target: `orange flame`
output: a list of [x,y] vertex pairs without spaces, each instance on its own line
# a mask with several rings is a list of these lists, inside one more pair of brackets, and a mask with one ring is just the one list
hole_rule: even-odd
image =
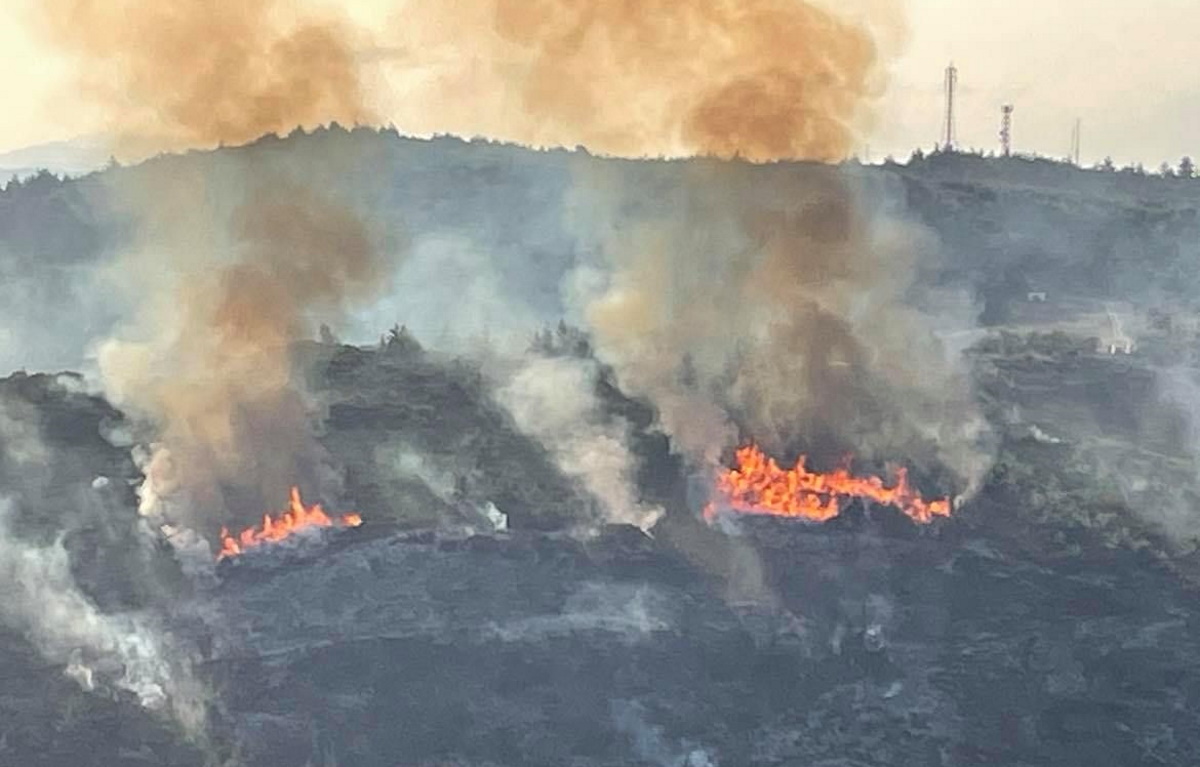
[[718,508],[727,508],[740,513],[795,517],[822,522],[840,515],[842,500],[866,499],[882,504],[895,506],[916,522],[928,523],[938,516],[949,516],[952,510],[949,499],[926,501],[908,483],[906,469],[895,469],[896,485],[887,488],[881,479],[875,476],[862,478],[852,476],[848,468],[842,468],[830,473],[811,473],[806,467],[806,458],[801,455],[793,469],[785,470],[756,446],[750,445],[736,451],[737,468],[726,470],[717,479],[718,500],[705,509],[705,518],[712,520]]
[[283,540],[301,530],[316,527],[359,527],[362,523],[362,517],[356,513],[342,514],[334,521],[319,504],[309,507],[303,504],[298,487],[292,487],[290,495],[290,508],[273,518],[270,514],[264,515],[261,527],[244,529],[236,537],[223,527],[220,532],[221,548],[217,557],[218,561],[241,554],[248,549]]

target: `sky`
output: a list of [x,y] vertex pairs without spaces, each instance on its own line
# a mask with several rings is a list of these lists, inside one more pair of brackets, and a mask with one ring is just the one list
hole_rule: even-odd
[[[1015,150],[1065,158],[1076,118],[1082,120],[1082,158],[1090,164],[1110,155],[1118,164],[1141,162],[1152,169],[1165,160],[1175,163],[1184,155],[1200,155],[1200,44],[1200,0],[907,0],[903,3],[908,29],[904,49],[887,63],[890,87],[878,106],[875,130],[862,139],[861,153],[877,161],[888,155],[905,158],[914,147],[931,148],[939,139],[944,112],[943,82],[945,66],[953,60],[959,71],[958,139],[961,146],[996,150],[1002,103],[1015,106],[1013,137]],[[30,32],[28,0],[4,0],[0,18],[0,153],[37,144],[99,132],[99,116],[73,93],[69,63]],[[359,21],[374,25],[394,11],[396,0],[346,0],[343,4]],[[380,103],[401,99],[402,78],[373,80]]]

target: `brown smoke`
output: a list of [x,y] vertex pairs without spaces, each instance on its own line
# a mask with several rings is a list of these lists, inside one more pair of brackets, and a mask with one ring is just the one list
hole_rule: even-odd
[[[141,292],[138,320],[100,350],[102,371],[113,399],[157,425],[161,443],[146,466],[145,506],[154,510],[163,500],[177,516],[208,531],[218,522],[251,518],[278,505],[293,483],[321,487],[327,471],[313,433],[310,403],[294,377],[292,352],[295,341],[311,336],[315,321],[334,321],[380,282],[382,265],[365,225],[343,204],[310,188],[334,185],[331,178],[294,183],[277,167],[270,171],[249,157],[219,173],[192,165],[142,168],[132,205],[141,218],[140,247],[122,262],[120,280]],[[76,58],[86,91],[105,107],[111,130],[133,152],[246,142],[265,134],[331,121],[352,123],[368,119],[352,29],[337,17],[302,15],[285,0],[48,0],[42,4],[46,33]]]
[[[654,401],[677,447],[698,461],[711,463],[739,439],[751,438],[778,454],[816,450],[832,460],[849,451],[862,457],[948,467],[966,487],[976,481],[986,461],[975,444],[980,423],[965,376],[932,336],[934,322],[908,304],[920,233],[870,209],[839,169],[819,165],[770,167],[716,164],[694,170],[663,204],[671,216],[647,215],[640,225],[606,239],[604,246],[615,268],[610,286],[586,305],[600,354],[616,368],[624,385]],[[599,222],[617,213],[609,207],[628,191],[616,196],[593,194],[589,198]]]
[[[373,36],[333,14],[315,15],[293,0],[169,0],[46,0],[42,4],[49,38],[79,57],[83,90],[106,110],[127,141],[167,148],[251,140],[262,134],[333,120],[346,124],[372,120],[374,111],[364,107],[361,61],[381,62],[399,92],[389,110],[403,129],[485,135],[537,145],[584,145],[595,151],[630,156],[701,153],[763,161],[782,158],[841,159],[852,150],[859,132],[870,125],[870,104],[883,90],[881,63],[901,35],[896,0],[848,0],[832,10],[821,0],[461,0],[452,3],[397,0],[393,30]],[[870,12],[851,17],[849,11],[866,5]]]
[[[431,129],[487,134],[539,145],[584,145],[595,151],[630,156],[697,153],[762,161],[784,158],[841,159],[853,150],[858,131],[869,123],[869,103],[881,93],[880,44],[873,29],[830,12],[810,0],[613,0],[465,0],[454,3],[406,4],[396,19],[402,44],[396,57],[403,71],[423,74],[413,81],[413,122]],[[889,37],[896,26],[890,7],[876,7],[873,18]],[[417,109],[437,115],[436,124],[423,121]]]
[[250,518],[278,503],[293,483],[321,483],[324,457],[313,439],[311,408],[293,371],[292,346],[296,340],[312,336],[318,321],[335,322],[354,302],[368,298],[381,279],[382,265],[363,223],[350,212],[298,187],[278,182],[253,195],[234,214],[224,263],[200,262],[180,276],[167,309],[152,310],[142,324],[158,326],[145,340],[108,342],[99,359],[110,393],[121,405],[160,422],[161,451],[148,470],[153,500],[179,499],[175,512],[195,525],[208,528],[216,515]]
[[45,30],[53,42],[77,57],[84,92],[105,108],[111,129],[122,138],[127,149],[176,148],[251,141],[261,135],[335,120],[347,125],[371,119],[371,113],[364,105],[352,29],[338,18],[289,18],[289,3],[279,0],[41,0]]

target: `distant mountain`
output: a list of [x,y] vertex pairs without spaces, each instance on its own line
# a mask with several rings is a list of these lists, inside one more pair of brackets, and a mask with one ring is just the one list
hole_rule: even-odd
[[27,178],[44,169],[58,175],[75,176],[82,175],[101,169],[107,162],[110,156],[109,143],[99,136],[88,136],[68,140],[51,142],[25,147],[0,154],[0,180],[5,181],[13,176]]

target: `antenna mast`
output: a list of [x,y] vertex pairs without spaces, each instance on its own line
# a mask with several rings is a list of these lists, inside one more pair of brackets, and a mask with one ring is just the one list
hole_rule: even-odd
[[1002,120],[1000,134],[1002,154],[1005,158],[1011,156],[1011,139],[1012,117],[1014,106],[1010,104],[1006,104],[1001,107],[1002,115]]
[[952,62],[947,68],[945,74],[945,87],[946,107],[944,131],[942,145],[944,151],[950,152],[955,151],[957,142],[955,118],[955,103],[958,78],[958,70]]
[[1077,118],[1075,122],[1072,134],[1071,157],[1073,164],[1078,167],[1080,163],[1081,137],[1081,119]]

